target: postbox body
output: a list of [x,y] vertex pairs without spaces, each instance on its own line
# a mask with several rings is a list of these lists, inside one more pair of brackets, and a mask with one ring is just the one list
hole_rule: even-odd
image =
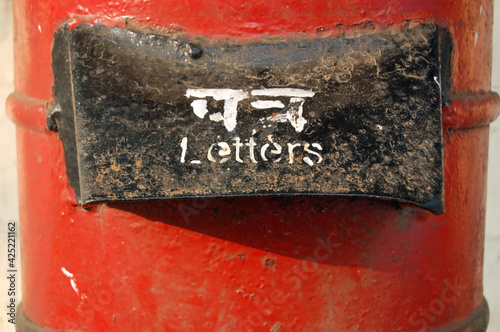
[[[493,1],[384,1],[380,0],[332,1],[279,0],[273,1],[163,1],[155,0],[110,2],[69,0],[64,2],[19,0],[14,3],[15,41],[15,93],[8,98],[8,113],[17,125],[23,299],[18,316],[18,331],[134,331],[485,331],[489,316],[483,295],[482,278],[486,181],[489,124],[498,114],[499,97],[490,90]],[[448,99],[442,107],[442,140],[445,214],[436,215],[412,204],[376,198],[344,196],[273,195],[242,197],[169,199],[153,201],[99,203],[82,208],[68,177],[65,155],[60,136],[47,126],[47,117],[55,102],[52,48],[57,29],[66,24],[71,28],[83,22],[173,34],[178,34],[210,40],[255,43],[272,38],[335,38],[351,33],[375,33],[380,29],[398,31],[409,25],[432,23],[448,32],[451,40]]]

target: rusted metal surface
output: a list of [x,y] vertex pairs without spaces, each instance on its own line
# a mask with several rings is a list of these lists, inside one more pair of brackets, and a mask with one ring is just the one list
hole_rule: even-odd
[[436,213],[444,213],[441,117],[441,41],[445,33],[432,24],[421,25],[396,32],[380,31],[348,37],[265,41],[244,44],[148,34],[100,25],[81,24],[70,31],[67,26],[56,33],[53,55],[56,98],[61,107],[59,133],[65,144],[66,162],[71,182],[83,204],[114,200],[135,200],[186,197],[270,194],[324,194],[387,197],[415,203]]

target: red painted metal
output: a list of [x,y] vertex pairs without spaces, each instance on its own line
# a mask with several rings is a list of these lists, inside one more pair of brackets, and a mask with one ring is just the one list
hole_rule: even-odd
[[[462,328],[483,305],[482,282],[488,123],[498,115],[498,96],[490,95],[492,0],[355,0],[351,1],[261,0],[166,0],[100,1],[96,0],[38,1],[21,0],[14,2],[15,32],[15,93],[8,100],[8,111],[17,126],[23,290],[22,313],[34,324],[52,330],[117,331],[407,331],[423,329]],[[443,108],[446,205],[447,213],[437,216],[413,206],[381,200],[322,197],[262,197],[109,204],[86,210],[78,205],[67,178],[61,140],[45,128],[46,103],[53,103],[51,59],[52,37],[61,22],[98,21],[104,24],[158,29],[218,39],[237,38],[243,42],[269,36],[314,35],[338,35],[348,30],[376,29],[380,26],[399,28],[410,20],[431,21],[450,30],[454,45],[452,61],[452,104]]]

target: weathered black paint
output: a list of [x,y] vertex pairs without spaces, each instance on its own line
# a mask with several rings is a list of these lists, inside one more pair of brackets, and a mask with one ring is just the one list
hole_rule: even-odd
[[[449,82],[441,77],[442,57],[450,52],[442,49],[443,32],[434,25],[428,24],[397,32],[389,31],[339,38],[272,40],[239,44],[150,34],[84,23],[71,30],[65,26],[56,32],[53,51],[54,91],[62,111],[58,128],[65,150],[68,174],[82,204],[115,200],[139,200],[184,197],[269,194],[322,194],[387,197],[414,203],[436,213],[444,212],[444,203],[440,82]],[[195,116],[191,103],[195,98],[186,97],[186,89],[240,89],[248,93],[255,89],[278,88],[294,88],[312,90],[316,95],[305,100],[303,117],[308,121],[300,133],[289,123],[276,123],[266,119],[285,112],[281,109],[257,110],[250,105],[260,97],[250,96],[239,103],[236,128],[229,132],[222,123]],[[260,156],[261,146],[272,141],[283,147],[280,163],[264,162]],[[242,163],[235,160],[235,137],[240,137],[244,145],[252,136],[256,143],[256,164],[249,159],[250,147],[241,148]],[[231,149],[229,160],[222,164],[218,145],[212,150],[217,162],[207,160],[208,147],[217,142],[227,142]],[[224,102],[206,98],[210,115],[223,110]],[[319,164],[317,156],[305,151],[303,143],[308,143],[311,150],[319,152],[311,143],[321,144],[323,161]],[[288,162],[287,143],[300,143],[294,154],[293,165]],[[186,136],[188,143],[185,162],[181,162],[181,141]],[[267,100],[280,100],[286,105],[290,98],[259,98]],[[306,155],[315,163],[312,167],[303,161]],[[201,164],[191,164],[191,160],[199,160]]]

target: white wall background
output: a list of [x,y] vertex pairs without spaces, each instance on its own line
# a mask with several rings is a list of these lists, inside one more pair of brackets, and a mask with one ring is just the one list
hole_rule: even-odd
[[[12,0],[0,0],[0,331],[13,332],[15,327],[8,323],[5,315],[7,302],[7,282],[4,278],[4,272],[6,268],[7,257],[6,253],[7,221],[18,221],[17,181],[16,168],[15,133],[14,126],[5,115],[4,101],[13,90],[13,47],[12,24]],[[500,331],[500,191],[500,119],[491,126],[489,173],[485,254],[484,277],[484,293],[490,305],[490,324],[487,332]],[[499,22],[495,27],[494,37],[493,72],[493,90],[500,92],[500,0],[495,0],[495,21]],[[20,281],[17,286],[17,290],[20,291]]]
[[[490,321],[488,332],[496,332],[500,331],[500,204],[500,119],[499,119],[491,125],[490,130],[489,163],[487,201],[486,230],[485,252],[484,259],[484,293],[490,307]],[[493,51],[492,89],[500,94],[500,0],[494,0],[494,20]]]

